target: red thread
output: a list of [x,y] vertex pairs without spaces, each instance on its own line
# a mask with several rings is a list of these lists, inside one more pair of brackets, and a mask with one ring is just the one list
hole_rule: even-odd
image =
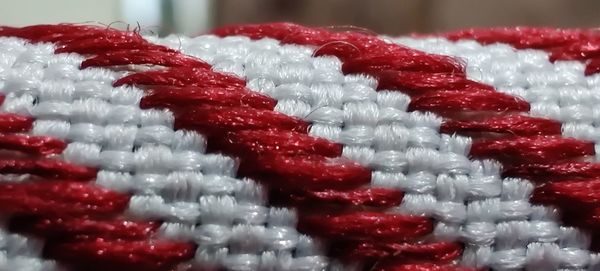
[[594,238],[592,246],[592,249],[598,249],[598,235],[593,233],[600,227],[600,209],[599,205],[600,201],[600,179],[583,179],[581,180],[570,180],[545,183],[537,187],[534,191],[532,198],[532,203],[554,205],[562,209],[562,218],[564,222],[574,226],[583,227],[590,230]]
[[182,109],[176,114],[175,125],[175,129],[185,129],[198,131],[208,136],[221,135],[226,132],[244,130],[254,130],[275,129],[293,131],[303,133],[308,133],[309,124],[302,120],[269,110],[265,110],[243,107],[198,106],[189,108]]
[[598,57],[600,56],[600,41],[583,40],[585,41],[574,42],[568,45],[551,50],[549,58],[550,61],[553,62],[557,60],[583,60]]
[[353,206],[362,207],[374,207],[385,208],[394,207],[400,205],[404,196],[404,192],[396,189],[373,187],[360,187],[348,190],[323,189],[319,190],[309,189],[300,189],[292,190],[284,188],[274,191],[269,198],[271,202],[282,203],[299,207],[322,208],[322,206],[332,205],[344,208]]
[[510,164],[513,163],[549,163],[568,159],[572,159],[588,155],[595,155],[595,150],[594,143],[572,138],[563,138],[559,136],[542,136],[520,137],[506,137],[494,139],[489,139],[477,140],[471,145],[470,155],[475,158],[488,158],[495,159],[501,162]]
[[400,51],[399,53],[382,55],[380,54],[370,54],[346,60],[342,66],[342,70],[345,74],[356,73],[377,73],[390,70],[395,71],[407,71],[431,73],[447,73],[464,74],[464,68],[462,64],[447,56],[425,54],[415,55],[409,52]]
[[191,67],[210,69],[210,65],[198,59],[186,56],[183,55],[177,52],[172,52],[156,50],[120,50],[118,51],[111,51],[103,53],[87,59],[81,63],[81,68],[111,66],[137,64],[157,65],[167,67]]
[[63,216],[80,216],[111,215],[122,213],[125,209],[129,201],[129,196],[112,191],[96,186],[85,183],[62,181],[43,181],[39,182],[21,182],[17,183],[9,182],[4,182],[0,183],[0,211],[7,214],[28,215]]
[[360,46],[356,46],[355,44],[345,41],[331,41],[322,45],[314,51],[313,56],[334,56],[338,58],[343,61],[357,57],[361,55],[363,51],[361,50]]
[[429,92],[415,98],[411,102],[408,107],[408,111],[430,111],[445,116],[451,115],[466,111],[507,113],[508,112],[528,112],[531,106],[525,101],[519,98],[498,92],[482,91],[475,92],[467,91],[437,91],[435,92]]
[[592,207],[597,207],[600,202],[600,179],[585,179],[583,180],[568,180],[545,183],[537,187],[535,190],[532,198],[535,203],[539,203],[557,205],[564,208],[576,210],[581,210],[581,208]]
[[88,239],[98,237],[105,239],[145,240],[153,235],[160,225],[160,223],[151,221],[134,221],[119,219],[107,219],[101,220],[82,217],[78,218],[72,218],[68,217],[64,218],[58,217],[49,218],[39,217],[16,217],[11,219],[11,229],[21,232],[32,233],[41,236],[47,236],[54,240],[77,238],[75,239]]
[[600,72],[600,58],[594,58],[596,59],[591,59],[587,64],[584,73],[587,76]]
[[18,28],[10,27],[0,27],[0,36],[10,36],[30,40],[31,42],[52,41],[70,33],[73,35],[88,33],[97,34],[101,33],[100,28],[91,26],[87,26],[71,24],[58,24],[54,25],[43,24],[39,25],[35,25]]
[[408,57],[425,55],[425,53],[411,48],[385,42],[376,36],[371,36],[360,33],[352,32],[343,32],[339,33],[332,33],[326,43],[318,44],[320,47],[315,50],[314,56],[330,55],[338,57],[343,62],[360,57],[375,56],[390,56],[394,55]]
[[440,265],[428,263],[417,263],[413,264],[403,263],[382,263],[371,270],[374,271],[478,271],[478,269],[472,268],[463,267],[452,265]]
[[581,179],[600,178],[600,163],[580,162],[570,162],[546,163],[534,164],[530,163],[509,166],[505,166],[503,170],[503,176],[518,177],[538,182],[545,182],[568,179]]
[[464,120],[445,120],[442,124],[440,128],[441,133],[451,134],[455,133],[480,136],[484,133],[491,133],[509,135],[529,136],[534,135],[561,135],[561,123],[557,121],[543,118],[532,117],[528,116],[511,114],[503,116],[494,116],[482,119]]
[[385,242],[340,242],[332,245],[334,251],[333,254],[346,259],[353,260],[359,259],[362,260],[386,258],[386,260],[401,263],[412,262],[416,261],[421,262],[448,263],[460,257],[463,250],[462,245],[452,242],[424,243]]
[[241,106],[262,109],[273,110],[276,104],[275,100],[262,94],[244,89],[236,90],[222,88],[206,87],[157,87],[149,90],[140,103],[140,108],[144,109],[153,108],[164,108],[175,109],[187,106],[196,105],[206,105],[229,106],[236,107]]
[[370,212],[357,212],[345,214],[301,214],[299,220],[298,227],[299,231],[313,235],[326,238],[333,241],[353,240],[376,241],[388,241],[386,242],[413,240],[428,234],[433,230],[433,225],[432,221],[423,217],[397,214]]
[[77,26],[71,29],[55,29],[49,34],[31,39],[28,39],[32,42],[42,42],[55,43],[60,46],[81,41],[99,38],[114,40],[118,39],[122,40],[126,39],[139,41],[140,42],[144,42],[143,38],[136,32],[125,32],[113,29],[102,28],[91,26]]
[[38,159],[21,158],[17,159],[0,159],[0,174],[29,174],[46,178],[51,178],[73,180],[88,181],[92,180],[96,177],[97,171],[95,168],[72,164],[61,160],[53,159]]
[[109,35],[93,36],[59,44],[55,50],[55,53],[67,53],[90,54],[96,54],[126,49],[131,50],[146,50],[165,51],[172,52],[173,50],[163,46],[150,43],[146,41],[138,34],[133,33],[130,35]]
[[276,187],[302,187],[305,189],[338,189],[351,188],[370,183],[371,177],[371,171],[357,163],[343,158],[329,158],[318,155],[302,155],[290,156],[275,154],[277,155],[262,155],[252,159],[242,160],[240,166],[239,173],[243,175],[249,175]]
[[493,87],[467,79],[463,74],[445,73],[412,72],[402,71],[400,72],[396,71],[385,70],[383,71],[374,71],[369,73],[378,78],[378,89],[398,89],[398,90],[411,95],[419,95],[430,91],[441,90],[457,90],[478,92],[486,90],[494,91]]
[[9,113],[0,113],[0,132],[5,133],[11,133],[26,132],[32,129],[34,119],[30,117]]
[[98,238],[94,240],[78,240],[66,242],[50,242],[46,244],[45,250],[45,254],[51,258],[66,262],[84,270],[104,270],[127,271],[135,270],[160,271],[172,270],[179,263],[193,258],[195,251],[195,245],[175,241],[157,240],[144,240],[140,241],[122,240],[109,240]]
[[326,30],[315,28],[311,28],[291,23],[269,23],[267,24],[257,24],[237,25],[227,26],[215,29],[211,33],[219,36],[242,35],[246,36],[252,39],[259,39],[268,37],[276,39],[286,43],[313,45],[318,45],[327,43],[330,39],[330,33]]
[[33,136],[22,134],[0,134],[0,149],[19,151],[25,153],[30,154],[41,155],[60,154],[66,148],[67,144],[61,140],[55,138],[44,136]]
[[172,67],[167,69],[144,71],[131,74],[116,80],[113,84],[114,87],[125,85],[133,85],[154,86],[158,85],[169,86],[178,86],[183,87],[187,86],[206,87],[228,88],[235,87],[237,88],[245,86],[245,81],[236,77],[224,74],[213,72],[211,70],[202,68],[195,67],[191,68],[187,67]]
[[449,39],[455,41],[461,39],[473,39],[483,44],[502,43],[507,43],[519,49],[531,48],[540,49],[552,48],[565,45],[572,42],[591,37],[592,33],[587,31],[575,29],[558,29],[554,28],[524,27],[520,26],[518,27],[480,28],[467,29],[451,33],[443,34]]
[[268,130],[242,130],[240,131],[227,133],[224,137],[209,141],[209,150],[219,150],[239,157],[252,159],[255,155],[273,154],[286,155],[309,154],[316,154],[328,157],[337,157],[341,155],[343,146],[325,139],[310,136],[306,134],[290,131]]

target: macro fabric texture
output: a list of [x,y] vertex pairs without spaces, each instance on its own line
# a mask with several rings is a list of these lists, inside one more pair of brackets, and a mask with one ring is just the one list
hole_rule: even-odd
[[600,270],[600,240],[595,232],[600,224],[600,164],[596,154],[600,141],[600,36],[595,30],[516,27],[471,29],[449,33],[403,37],[378,36],[355,29],[318,28],[286,23],[227,26],[196,37],[170,36],[163,38],[104,27],[70,24],[0,27],[0,215],[0,270],[48,271],[111,270],[122,271],[279,271],[342,271]]

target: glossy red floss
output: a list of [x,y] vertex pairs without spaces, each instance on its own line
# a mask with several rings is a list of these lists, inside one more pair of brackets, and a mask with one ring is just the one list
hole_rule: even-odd
[[537,163],[526,163],[507,166],[503,167],[503,176],[512,177],[518,177],[542,183],[544,182],[565,180],[574,179],[587,179],[600,178],[600,163],[586,162],[569,161],[565,162]]
[[329,240],[334,241],[354,240],[357,241],[401,241],[414,240],[424,236],[432,232],[433,228],[433,224],[430,219],[418,216],[373,212],[351,212],[353,213],[335,214],[299,214],[299,218],[298,227],[299,231],[315,236],[323,237]]
[[263,155],[259,156],[254,159],[243,159],[240,165],[239,174],[253,177],[275,187],[303,187],[303,189],[347,189],[369,184],[371,180],[371,170],[357,163],[343,158],[330,158],[319,155],[295,155],[291,156],[275,154],[276,155]]
[[470,150],[470,156],[474,158],[494,159],[507,164],[520,163],[551,163],[557,161],[563,161],[569,159],[576,159],[581,157],[595,154],[595,147],[593,142],[585,141],[572,138],[565,138],[558,136],[532,136],[528,137],[514,136],[509,136],[500,138],[484,139],[474,141]]
[[176,112],[175,125],[175,129],[184,129],[198,131],[208,136],[221,135],[227,132],[243,130],[264,130],[273,129],[285,131],[292,131],[300,133],[307,133],[309,124],[303,120],[285,115],[274,111],[250,108],[246,107],[228,107],[208,106],[195,106],[181,109]]
[[256,92],[250,91],[244,88],[237,89],[213,87],[155,87],[147,90],[145,95],[140,102],[140,108],[144,109],[153,108],[165,108],[175,110],[179,108],[197,105],[208,105],[238,107],[249,107],[258,109],[273,110],[276,104],[275,100],[269,97]]
[[347,241],[333,244],[332,246],[334,250],[333,254],[344,258],[356,260],[357,259],[365,260],[372,259],[381,259],[380,262],[385,261],[389,263],[394,262],[402,263],[418,261],[436,263],[448,263],[459,258],[463,251],[463,245],[453,242],[418,243],[396,242],[389,242],[383,241],[381,242]]
[[10,113],[0,113],[0,133],[17,133],[26,132],[32,129],[34,120],[32,117],[26,116]]
[[193,258],[195,251],[195,245],[181,242],[164,240],[125,240],[119,239],[109,240],[101,238],[87,240],[78,240],[62,242],[49,242],[46,246],[44,250],[45,255],[51,258],[56,259],[69,264],[77,268],[83,268],[86,270],[105,270],[128,271],[134,270],[161,271],[170,270],[180,263]]
[[382,55],[397,55],[405,57],[424,55],[424,53],[411,48],[389,44],[375,37],[349,32],[343,32],[331,37],[324,43],[320,43],[313,53],[314,56],[334,56],[338,58],[343,62],[354,59],[358,57],[362,57]]
[[0,159],[0,174],[28,174],[44,178],[69,180],[76,181],[90,181],[96,178],[97,169],[88,166],[78,165],[57,159],[31,158],[24,157],[26,158],[6,158]]
[[76,35],[80,35],[84,33],[89,33],[96,34],[110,30],[108,28],[102,29],[99,27],[83,25],[69,24],[56,24],[52,25],[48,24],[41,24],[39,25],[35,25],[18,28],[16,27],[8,27],[4,26],[0,28],[0,36],[7,36],[16,37],[29,40],[32,42],[50,41],[46,38],[53,37],[59,38],[66,34]]
[[336,157],[341,156],[343,145],[324,139],[315,137],[293,131],[277,130],[244,130],[228,132],[221,138],[216,138],[208,143],[209,150],[222,151],[235,156],[239,157],[252,159],[252,157],[259,155],[271,154],[276,155],[308,155],[313,154],[328,157]]
[[560,135],[562,125],[560,122],[553,120],[516,114],[509,114],[511,115],[494,116],[481,119],[461,120],[455,120],[449,119],[444,121],[441,125],[440,132],[448,134],[458,133],[457,134],[473,135],[477,137],[485,136],[486,134],[513,135],[523,136],[544,135]]
[[243,35],[251,38],[252,39],[259,39],[267,37],[279,40],[283,40],[292,33],[299,33],[303,32],[308,33],[314,33],[315,36],[321,33],[327,34],[327,32],[291,23],[281,22],[279,23],[257,24],[234,25],[217,28],[211,31],[211,33],[222,37],[234,35]]
[[53,240],[86,239],[99,237],[107,239],[146,240],[154,234],[160,225],[160,223],[153,221],[136,221],[117,218],[98,219],[83,217],[26,217],[15,217],[11,219],[11,224],[10,228],[14,231],[34,234],[40,236],[45,236]]
[[104,27],[105,28],[91,26],[89,27],[77,27],[69,31],[64,31],[60,30],[41,36],[35,38],[30,42],[43,42],[54,43],[60,46],[80,41],[92,39],[96,37],[102,37],[106,39],[112,39],[116,40],[119,39],[123,40],[125,39],[143,42],[142,37],[137,33],[132,31],[126,32],[121,31]]
[[471,91],[450,91],[445,90],[425,93],[411,100],[407,111],[427,111],[436,113],[442,116],[451,116],[458,113],[471,112],[495,112],[500,113],[521,112],[525,112],[529,111],[530,107],[529,103],[520,98],[497,92],[485,91],[487,90],[473,92]]
[[567,180],[545,183],[539,186],[534,192],[533,198],[535,202],[558,205],[559,206],[570,209],[574,208],[599,207],[600,199],[600,179],[582,179],[578,180]]
[[549,60],[552,62],[559,60],[584,60],[592,58],[600,57],[600,34],[597,40],[587,40],[575,42],[570,44],[566,46],[555,48],[550,51]]
[[381,71],[406,71],[430,73],[445,73],[464,74],[464,68],[462,64],[449,57],[443,56],[423,54],[421,55],[414,55],[401,52],[401,54],[373,55],[372,54],[361,56],[345,61],[342,66],[342,70],[345,74],[358,73],[377,73]]
[[349,209],[353,207],[357,207],[362,208],[366,207],[383,208],[389,208],[397,206],[402,203],[404,192],[394,188],[372,187],[360,187],[340,190],[338,189],[292,189],[284,187],[271,193],[269,198],[271,202],[293,206],[300,208],[321,208],[324,206],[330,206],[333,208]]
[[[588,232],[593,238],[593,243],[598,241],[599,236],[596,232],[600,225],[600,195],[600,179],[580,179],[578,180],[565,180],[545,183],[537,187],[534,191],[532,198],[532,202],[539,204],[549,204],[561,208],[561,212],[562,220],[567,224],[585,228],[589,230]],[[598,249],[597,244],[593,244],[591,249]]]
[[483,91],[484,90],[494,91],[493,87],[467,79],[463,74],[449,73],[434,73],[418,71],[419,72],[405,71],[381,70],[383,71],[375,71],[368,73],[378,79],[377,90],[387,90],[396,89],[408,94],[417,96],[431,91],[442,90]]
[[34,136],[23,134],[0,134],[0,149],[17,151],[28,154],[37,155],[43,155],[60,154],[66,148],[67,144],[62,140],[46,136]]
[[518,49],[533,48],[538,49],[553,48],[583,39],[589,38],[594,36],[593,32],[587,30],[573,29],[564,29],[533,27],[526,27],[521,26],[517,27],[480,28],[469,29],[443,34],[447,38],[454,41],[462,39],[473,39],[483,44],[502,43],[510,44]]
[[479,269],[473,268],[464,267],[453,265],[440,265],[429,263],[385,263],[385,262],[378,265],[371,269],[373,271],[479,271]]
[[172,51],[165,47],[148,43],[140,38],[125,36],[119,36],[115,37],[92,37],[87,39],[79,40],[69,43],[59,45],[55,50],[55,53],[67,53],[90,54],[96,54],[114,50],[132,49],[133,50],[159,50]]
[[100,54],[94,56],[85,60],[81,64],[81,68],[84,69],[88,67],[101,67],[110,66],[129,65],[133,64],[138,65],[154,65],[168,67],[192,67],[209,69],[210,65],[195,58],[184,56],[177,52],[173,52],[157,50],[120,50],[116,51],[110,51]]
[[600,72],[600,58],[593,58],[595,59],[591,59],[586,65],[586,67],[584,73],[587,76]]
[[128,75],[117,80],[113,84],[114,87],[125,85],[156,86],[175,86],[184,87],[189,86],[204,87],[237,88],[245,86],[245,81],[239,78],[229,75],[214,72],[206,68],[190,67],[173,67],[164,69],[139,72]]
[[0,211],[6,214],[23,215],[69,216],[102,216],[119,214],[123,212],[127,206],[129,201],[129,195],[119,193],[87,183],[77,182],[72,182],[61,180],[46,180],[48,181],[24,182],[4,182],[0,183]]

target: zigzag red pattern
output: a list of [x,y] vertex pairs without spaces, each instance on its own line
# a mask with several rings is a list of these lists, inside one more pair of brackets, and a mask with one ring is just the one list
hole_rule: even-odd
[[[279,203],[299,208],[299,229],[335,244],[332,254],[342,259],[362,259],[372,264],[372,270],[471,270],[451,265],[461,255],[462,247],[456,242],[423,243],[421,238],[432,232],[432,221],[425,217],[386,213],[382,210],[401,201],[402,192],[390,189],[366,189],[361,186],[370,182],[370,171],[357,163],[340,158],[340,145],[306,135],[309,123],[273,111],[274,101],[246,89],[244,80],[212,71],[209,65],[167,48],[149,43],[136,33],[73,25],[47,25],[21,28],[0,28],[0,36],[15,36],[37,42],[56,42],[57,53],[68,52],[91,55],[82,67],[148,64],[166,67],[159,70],[137,72],[116,80],[113,85],[135,85],[148,91],[141,104],[147,108],[168,108],[176,113],[176,127],[201,132],[208,137],[211,151],[228,153],[240,158],[240,175],[253,177],[269,185],[275,199],[285,193],[295,195],[290,199],[279,199]],[[214,31],[219,35],[246,35],[253,38],[272,37],[284,42],[319,46],[318,55],[334,55],[344,61],[343,72],[369,74],[385,82],[384,86],[405,90],[413,99],[408,109],[435,112],[447,118],[442,127],[445,133],[464,132],[478,138],[470,152],[473,157],[498,159],[514,170],[506,170],[504,174],[542,178],[553,170],[563,172],[559,163],[575,163],[579,158],[596,154],[589,142],[557,136],[560,131],[555,121],[518,115],[529,110],[529,104],[518,98],[496,92],[491,87],[466,79],[462,65],[449,57],[432,55],[388,43],[378,38],[351,32],[338,33],[290,24],[231,26]],[[193,244],[164,240],[146,240],[157,227],[157,221],[124,222],[118,219],[129,199],[126,195],[99,188],[80,181],[45,180],[12,184],[1,184],[0,199],[3,212],[18,215],[13,228],[46,237],[59,233],[59,237],[46,245],[47,255],[78,268],[94,265],[97,270],[168,270],[193,257]],[[582,185],[590,193],[595,191],[594,181],[554,181],[536,188],[534,200],[567,208],[574,203],[590,209],[577,214],[574,224],[592,229],[597,225],[596,202],[593,195],[580,193]],[[32,173],[42,176],[62,176],[73,174],[85,179],[91,175],[86,167],[75,171],[70,167],[53,167],[42,164],[43,158],[35,156],[28,161],[6,166],[8,172]],[[51,139],[36,140],[12,135],[4,138],[6,142],[21,142],[16,150],[31,155],[54,153],[65,143]],[[27,131],[30,119],[7,115],[2,120],[6,132]],[[47,195],[47,191],[66,191],[65,196]],[[578,162],[578,166],[596,167],[594,163]],[[518,128],[514,123],[534,129]],[[471,119],[475,113],[482,119]]]

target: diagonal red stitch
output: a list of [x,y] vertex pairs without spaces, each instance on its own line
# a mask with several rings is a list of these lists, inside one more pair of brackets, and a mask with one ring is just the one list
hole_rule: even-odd
[[208,69],[195,67],[172,67],[167,69],[144,71],[131,74],[116,80],[113,84],[114,87],[125,85],[158,86],[178,86],[183,87],[187,86],[208,87],[230,88],[232,87],[237,88],[245,86],[245,81],[236,77],[224,74],[213,72]]
[[478,92],[486,90],[494,91],[493,87],[467,79],[463,74],[437,72],[433,73],[420,71],[413,72],[409,71],[382,70],[369,72],[369,74],[375,76],[378,80],[378,90],[391,90],[396,89],[401,91],[410,95],[418,95],[437,90],[457,90]]
[[519,177],[538,182],[545,182],[569,179],[588,179],[600,177],[600,163],[584,162],[578,162],[568,161],[566,162],[536,163],[527,163],[509,166],[505,166],[503,169],[503,176]]
[[309,124],[298,118],[291,117],[274,111],[242,107],[197,106],[178,109],[176,113],[175,126],[176,129],[185,129],[197,131],[209,137],[217,135],[222,135],[226,132],[244,130],[251,130],[274,129],[285,131],[293,131],[301,133],[307,133]]
[[433,224],[431,220],[423,217],[398,214],[393,214],[374,212],[354,212],[343,214],[300,214],[298,226],[299,231],[313,235],[326,238],[333,241],[355,240],[376,241],[400,241],[413,240],[428,234],[433,230]]
[[484,139],[474,141],[469,154],[475,158],[491,158],[507,164],[518,163],[548,163],[570,159],[575,159],[583,156],[595,154],[595,147],[593,142],[585,141],[572,138],[565,138],[558,136],[533,136],[527,137],[509,136],[500,138]]
[[314,154],[329,157],[337,157],[342,155],[342,145],[322,138],[313,137],[306,134],[291,131],[271,130],[241,130],[227,133],[221,138],[216,138],[208,143],[209,150],[222,151],[228,154],[244,158],[251,158],[257,155],[271,154],[278,155],[301,155]]
[[182,107],[186,107],[196,105],[209,105],[238,107],[250,107],[260,109],[273,110],[276,104],[275,100],[269,97],[256,92],[250,91],[244,88],[237,89],[213,87],[153,87],[146,91],[146,95],[142,99],[140,103],[140,108],[144,109],[153,108],[165,108],[175,110]]
[[40,155],[60,154],[66,148],[67,144],[62,140],[46,136],[32,136],[24,134],[0,134],[0,149],[7,150],[12,150],[22,152],[27,154]]
[[100,237],[108,239],[146,240],[154,234],[160,225],[160,223],[153,221],[135,221],[116,218],[98,219],[82,217],[45,217],[16,217],[11,220],[11,228],[15,231],[38,235],[39,236],[46,236],[54,240],[60,240],[76,238],[81,239],[86,239],[96,237]]
[[129,201],[129,196],[86,183],[76,182],[70,182],[61,180],[55,181],[47,180],[49,181],[25,182],[4,182],[0,183],[0,211],[6,214],[27,215],[68,216],[102,216],[118,214],[124,211]]
[[55,179],[63,179],[79,181],[91,181],[96,177],[97,169],[85,166],[73,164],[71,163],[56,159],[28,158],[5,158],[0,160],[0,174],[29,174],[46,178]]
[[403,262],[399,263],[383,263],[370,270],[375,271],[479,271],[475,268],[462,267],[453,265],[439,265],[428,263],[406,263]]
[[99,67],[125,65],[135,64],[140,65],[144,64],[149,65],[155,65],[167,67],[185,67],[210,68],[210,65],[195,58],[184,56],[177,52],[164,51],[160,50],[120,50],[116,51],[109,51],[84,60],[81,64],[82,69],[89,67]]
[[445,120],[440,127],[440,132],[448,134],[456,133],[470,135],[478,137],[490,133],[501,135],[517,135],[522,136],[545,135],[561,135],[561,122],[553,120],[542,118],[511,114],[512,115],[495,116],[483,119],[461,120]]
[[375,242],[353,241],[333,243],[333,254],[343,258],[354,260],[360,259],[361,260],[380,259],[388,264],[392,262],[404,263],[417,261],[419,262],[442,263],[448,263],[459,258],[462,254],[463,248],[461,244],[450,242],[418,243],[394,242],[387,241]]
[[466,111],[507,113],[512,112],[525,112],[529,111],[530,107],[529,103],[519,98],[498,92],[492,92],[484,90],[475,92],[469,91],[438,91],[426,93],[411,100],[408,109],[410,111],[427,111],[436,113],[442,116],[447,116]]
[[337,189],[345,189],[359,186],[369,184],[371,180],[371,171],[357,163],[344,158],[330,158],[318,155],[298,155],[292,156],[276,154],[274,155],[262,155],[251,159],[241,160],[239,174],[253,177],[276,187],[301,187],[304,189],[324,189],[328,188]]
[[62,242],[50,242],[46,245],[45,250],[46,255],[52,258],[57,259],[75,266],[84,270],[105,270],[126,271],[135,270],[158,271],[171,270],[179,263],[194,258],[195,246],[191,244],[176,241],[160,240],[108,240],[101,238],[88,240],[78,240]]
[[5,133],[13,133],[26,132],[32,129],[33,125],[34,119],[30,117],[11,113],[0,113],[0,132]]
[[272,203],[282,204],[294,206],[301,208],[316,208],[318,209],[323,207],[348,209],[354,206],[359,207],[367,207],[390,208],[400,205],[403,199],[404,192],[393,188],[369,187],[360,187],[346,190],[330,189],[314,189],[298,188],[294,189],[285,187],[271,192],[269,198]]

